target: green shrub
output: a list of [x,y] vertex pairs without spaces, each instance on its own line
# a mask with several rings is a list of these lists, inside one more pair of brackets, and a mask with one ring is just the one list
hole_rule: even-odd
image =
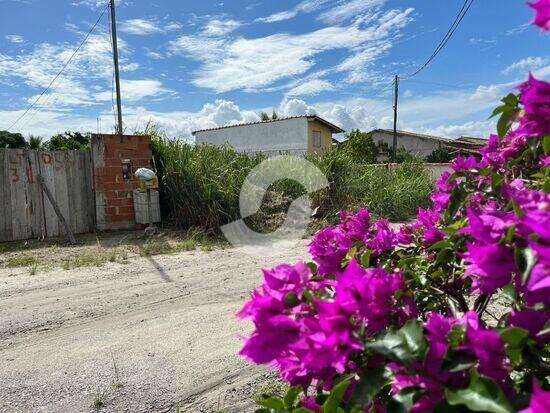
[[[160,189],[164,216],[179,228],[201,228],[208,231],[219,231],[220,226],[240,218],[239,197],[244,180],[252,169],[266,159],[266,155],[238,153],[229,147],[219,147],[208,145],[192,145],[183,141],[156,137],[153,141],[153,150],[160,179]],[[426,205],[433,188],[433,182],[420,162],[409,161],[396,166],[374,165],[359,160],[347,150],[335,148],[322,157],[307,157],[310,161],[316,164],[329,180],[329,187],[311,195],[313,207],[318,209],[315,217],[319,219],[332,219],[339,210],[346,209],[353,210],[366,204],[374,214],[394,220],[404,220],[416,211],[418,207]],[[268,232],[281,225],[291,201],[304,193],[302,186],[291,180],[282,180],[271,185],[265,196],[261,210],[247,219],[247,223],[256,230]]]

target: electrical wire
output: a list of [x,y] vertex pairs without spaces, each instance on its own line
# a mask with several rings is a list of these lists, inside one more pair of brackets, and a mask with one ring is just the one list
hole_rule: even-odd
[[438,45],[430,57],[426,61],[423,65],[419,67],[416,71],[409,75],[403,76],[402,79],[407,79],[411,78],[415,76],[428,66],[443,49],[451,38],[459,26],[465,16],[468,12],[474,0],[465,0],[461,8],[447,32]]
[[461,89],[459,88],[466,89],[471,89],[476,87],[473,85],[456,85],[445,83],[427,81],[414,79],[407,78],[403,79],[400,78],[400,80],[404,80],[408,82],[418,83],[423,84],[447,87]]
[[97,20],[78,47],[74,51],[70,57],[64,64],[60,70],[50,82],[48,85],[25,111],[25,112],[16,119],[6,130],[10,130],[12,128],[37,105],[38,102],[44,95],[52,86],[59,77],[68,66],[84,45],[103,17],[109,5],[108,1]]

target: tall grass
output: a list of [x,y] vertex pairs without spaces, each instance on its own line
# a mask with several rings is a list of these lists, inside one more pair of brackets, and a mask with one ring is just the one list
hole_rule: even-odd
[[[163,213],[179,228],[191,228],[196,227],[217,232],[222,225],[240,218],[239,196],[244,179],[252,169],[267,157],[263,155],[238,153],[229,147],[217,147],[206,145],[191,145],[182,141],[157,138],[152,143],[160,178]],[[334,149],[321,158],[310,158],[326,176],[330,186],[312,195],[313,206],[318,208],[316,218],[329,219],[342,209],[352,210],[366,206],[376,215],[394,220],[404,220],[416,212],[417,208],[428,204],[433,187],[433,183],[421,163],[405,163],[394,167],[370,165],[359,163],[342,150]],[[299,184],[288,180],[281,180],[272,185],[265,196],[261,210],[248,220],[259,230],[275,227],[281,223],[291,201],[305,191]]]

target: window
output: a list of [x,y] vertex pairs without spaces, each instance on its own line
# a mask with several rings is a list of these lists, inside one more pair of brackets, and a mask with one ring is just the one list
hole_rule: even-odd
[[320,148],[321,146],[321,132],[319,131],[313,131],[312,134],[313,134],[312,137],[313,147],[316,148]]

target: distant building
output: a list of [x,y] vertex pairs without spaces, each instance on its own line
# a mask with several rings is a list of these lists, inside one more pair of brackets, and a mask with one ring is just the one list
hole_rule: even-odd
[[[480,138],[463,137],[456,139],[450,139],[412,132],[397,130],[397,149],[403,148],[417,158],[424,159],[436,149],[440,147],[448,149],[452,152],[466,154],[477,154],[479,149],[488,141]],[[370,132],[373,141],[380,147],[379,160],[385,160],[389,155],[386,151],[391,150],[393,143],[393,130],[387,129],[376,129]]]
[[285,153],[296,154],[310,154],[321,155],[333,145],[333,134],[346,132],[343,129],[315,115],[305,115],[294,117],[284,118],[252,123],[234,125],[196,131],[192,133],[195,138],[196,144],[229,145],[239,152],[245,152],[273,154]]

